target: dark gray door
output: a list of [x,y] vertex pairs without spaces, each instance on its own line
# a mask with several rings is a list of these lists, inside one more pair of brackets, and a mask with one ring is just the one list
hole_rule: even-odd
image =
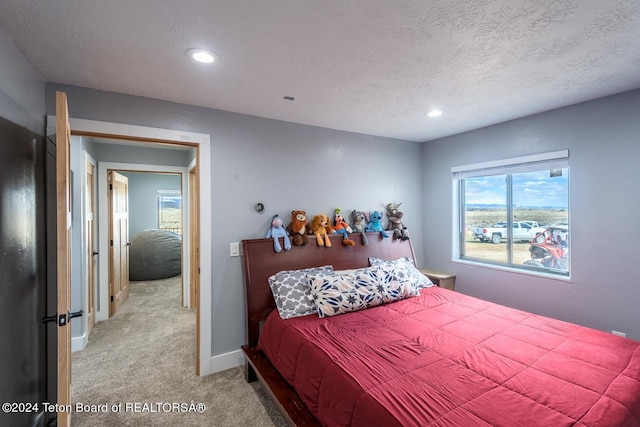
[[46,156],[44,137],[0,117],[0,344],[0,402],[4,405],[0,414],[0,426],[19,426],[42,425],[48,421],[43,412],[43,402],[48,401],[47,390],[47,329],[55,327],[42,324],[42,318],[56,313],[47,311],[46,280],[47,251],[45,170]]

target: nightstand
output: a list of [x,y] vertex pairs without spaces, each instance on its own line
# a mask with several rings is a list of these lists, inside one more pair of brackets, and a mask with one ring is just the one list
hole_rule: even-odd
[[455,290],[455,275],[447,273],[439,272],[431,269],[421,268],[420,271],[424,274],[436,285],[440,287],[452,290]]

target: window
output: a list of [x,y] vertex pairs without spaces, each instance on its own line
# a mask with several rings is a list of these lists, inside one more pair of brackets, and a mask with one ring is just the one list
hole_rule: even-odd
[[457,203],[457,254],[458,259],[502,267],[516,268],[536,273],[569,276],[570,270],[569,247],[569,175],[568,150],[451,168]]
[[158,228],[162,230],[170,231],[181,235],[181,194],[180,190],[157,190],[158,222]]

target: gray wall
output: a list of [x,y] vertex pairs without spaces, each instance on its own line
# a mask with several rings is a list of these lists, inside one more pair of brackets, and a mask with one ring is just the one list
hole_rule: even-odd
[[129,193],[129,235],[131,240],[140,231],[158,228],[158,217],[157,190],[181,190],[181,180],[180,175],[174,174],[140,173],[132,172],[120,172],[128,177]]
[[0,116],[25,127],[41,135],[45,135],[45,83],[35,71],[31,65],[4,30],[0,27]]
[[131,146],[107,143],[91,142],[92,152],[92,156],[99,162],[129,163],[140,164],[149,164],[165,166],[172,166],[187,167],[195,157],[195,150],[170,149],[149,147]]
[[[408,229],[415,230],[414,243],[417,258],[422,260],[423,250],[419,235],[423,225],[421,179],[421,144],[296,124],[137,97],[54,84],[47,84],[47,112],[52,115],[55,110],[55,90],[67,92],[70,117],[204,133],[211,134],[211,184],[200,190],[211,192],[213,213],[212,226],[212,356],[238,350],[245,340],[244,296],[240,258],[229,258],[229,243],[248,238],[264,237],[272,214],[277,213],[286,218],[293,209],[304,209],[311,215],[322,213],[330,214],[336,206],[347,212],[353,209],[370,210],[382,209],[387,202],[402,202]],[[260,216],[252,209],[257,202],[265,203],[266,213]]]
[[[422,152],[424,170],[422,180],[425,197],[424,211],[428,213],[424,226],[425,260],[427,265],[457,274],[456,289],[462,292],[526,310],[607,331],[614,330],[626,332],[628,337],[640,340],[640,290],[637,266],[640,231],[638,216],[640,209],[637,166],[640,158],[640,89],[458,135],[425,143]],[[450,167],[559,149],[570,149],[571,283],[452,262],[452,186]]]

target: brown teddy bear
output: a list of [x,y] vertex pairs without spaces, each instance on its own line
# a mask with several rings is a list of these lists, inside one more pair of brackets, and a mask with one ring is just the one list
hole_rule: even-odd
[[303,246],[308,243],[307,232],[307,221],[306,212],[301,210],[293,210],[291,216],[291,222],[286,228],[286,229],[292,237],[293,245],[298,246]]
[[323,214],[318,215],[314,216],[311,226],[311,234],[315,234],[318,246],[322,246],[331,247],[331,244],[329,236],[333,231],[330,220],[328,216]]

